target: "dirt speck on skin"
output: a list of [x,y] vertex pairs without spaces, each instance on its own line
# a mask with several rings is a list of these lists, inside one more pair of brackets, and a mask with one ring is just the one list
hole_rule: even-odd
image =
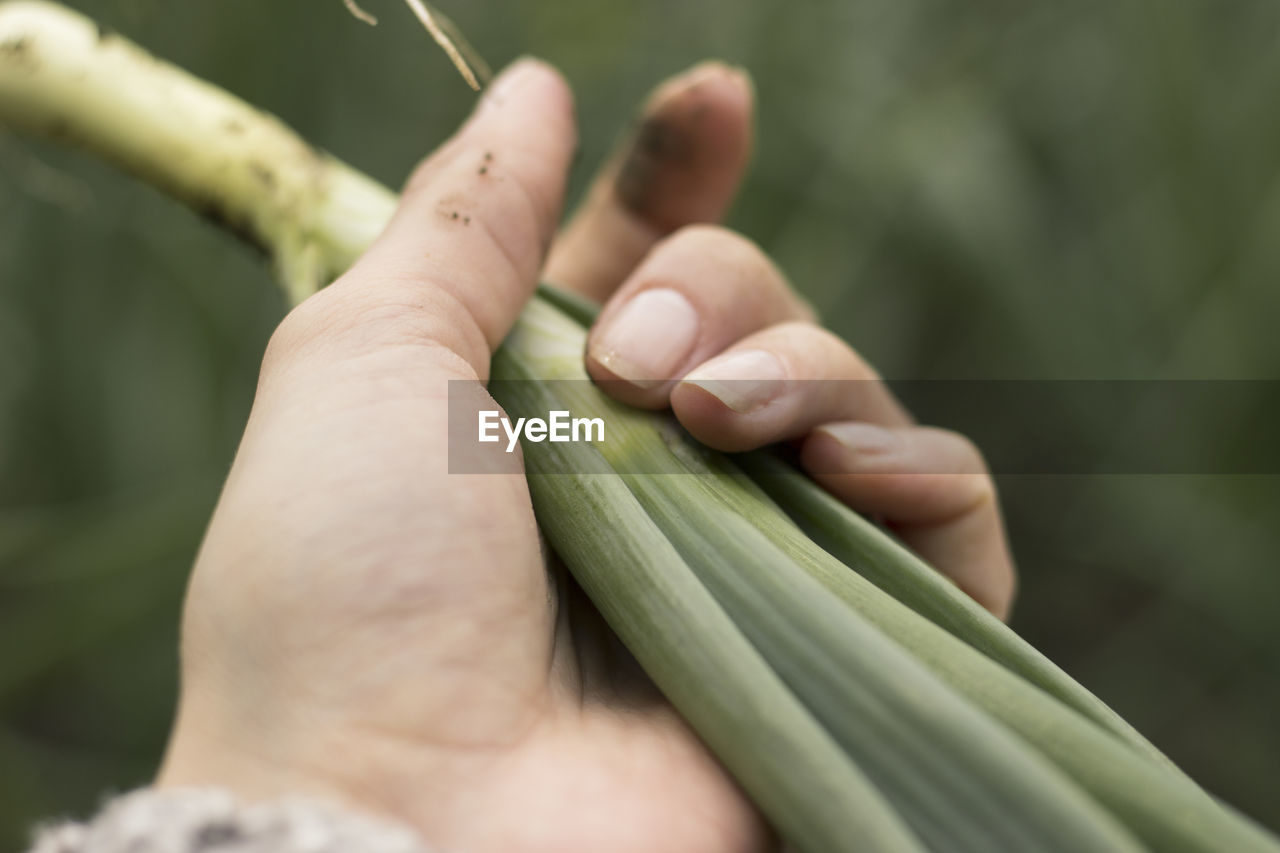
[[33,74],[39,70],[41,65],[41,59],[37,54],[37,46],[34,39],[28,36],[17,36],[0,43],[0,63],[7,64],[12,71],[19,71]]
[[0,43],[0,58],[20,63],[31,60],[32,47],[29,38],[25,36],[19,36]]
[[469,216],[464,216],[463,221],[464,225],[469,225],[471,221],[471,217]]
[[258,161],[254,161],[249,164],[249,169],[254,178],[264,185],[267,189],[273,189],[276,185],[276,176],[273,170]]
[[97,23],[97,39],[99,43],[107,40],[111,38],[115,35],[115,31],[110,27],[101,23]]
[[634,133],[615,182],[616,194],[623,205],[637,214],[644,215],[653,202],[655,191],[655,180],[664,168],[685,166],[692,160],[695,146],[692,136],[685,122],[662,116],[651,116],[643,121]]
[[435,213],[444,220],[465,224],[471,218],[463,215],[465,211],[472,209],[471,200],[466,192],[450,192],[435,201]]

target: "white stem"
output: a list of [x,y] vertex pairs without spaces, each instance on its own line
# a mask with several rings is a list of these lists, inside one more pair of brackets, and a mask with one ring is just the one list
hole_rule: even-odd
[[35,0],[0,2],[0,122],[24,131],[75,144],[109,160],[219,222],[271,255],[295,302],[347,269],[380,232],[397,205],[395,193],[311,146],[275,118],[165,62],[60,5]]

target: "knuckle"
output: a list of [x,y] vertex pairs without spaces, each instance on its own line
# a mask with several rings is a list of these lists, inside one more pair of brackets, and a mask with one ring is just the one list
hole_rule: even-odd
[[792,320],[777,326],[790,334],[802,335],[810,339],[818,346],[828,350],[833,353],[842,352],[869,371],[870,368],[843,338],[827,328],[810,323],[803,320]]
[[659,250],[674,256],[697,258],[702,266],[709,260],[713,263],[726,298],[736,301],[745,298],[758,305],[761,316],[768,319],[787,317],[812,325],[818,317],[810,305],[794,291],[786,277],[757,243],[739,232],[715,224],[695,224],[684,226],[666,239]]
[[268,339],[263,358],[263,371],[272,369],[291,361],[321,335],[322,331],[329,323],[324,317],[328,291],[322,290],[291,309],[277,325]]
[[[828,330],[805,320],[796,319],[774,324],[763,333],[764,340],[774,349],[816,354],[812,361],[806,360],[810,372],[815,374],[804,378],[823,379],[823,371],[833,366],[841,367],[839,378],[864,379],[869,370],[843,340]],[[843,364],[852,360],[850,365]]]
[[717,263],[755,274],[763,271],[774,272],[773,265],[763,250],[752,240],[744,235],[723,226],[711,224],[691,224],[681,228],[668,238],[667,245],[680,250],[715,258]]
[[951,445],[953,458],[957,460],[959,472],[973,475],[985,481],[984,488],[991,492],[991,497],[995,497],[995,485],[983,452],[968,436],[950,429],[931,427],[925,427],[927,431],[937,435],[939,439]]
[[[825,361],[831,365],[835,378],[856,382],[855,392],[863,397],[865,406],[867,395],[878,395],[882,393],[883,380],[876,368],[869,362],[846,340],[831,330],[813,323],[801,320],[788,324],[796,329],[796,334],[806,336],[812,350],[822,354]],[[870,385],[863,383],[874,383],[874,387]]]
[[820,326],[822,319],[815,306],[806,298],[791,288],[788,288],[798,321],[809,325]]
[[269,338],[263,357],[263,374],[273,373],[303,362],[311,364],[356,358],[381,350],[392,351],[406,348],[435,351],[448,349],[470,361],[487,353],[487,345],[477,325],[463,321],[461,308],[447,303],[448,293],[440,288],[422,287],[418,282],[404,289],[398,281],[339,281],[293,308],[280,322]]

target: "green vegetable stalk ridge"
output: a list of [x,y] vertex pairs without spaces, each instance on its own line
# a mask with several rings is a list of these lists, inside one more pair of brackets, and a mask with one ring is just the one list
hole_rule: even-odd
[[[603,416],[621,441],[603,446],[606,459],[689,564],[779,673],[835,735],[933,849],[1026,849],[1026,831],[1037,835],[1036,849],[1055,849],[1044,834],[1047,823],[1027,829],[1024,822],[1060,818],[1055,809],[1074,803],[1080,809],[1066,820],[1095,834],[1089,841],[1068,833],[1063,849],[1124,849],[1133,839],[1115,831],[1114,818],[1143,843],[1159,850],[1275,850],[1274,842],[1253,824],[1220,805],[1179,772],[1120,742],[1111,732],[888,595],[813,543],[724,456],[701,449],[682,452],[665,415],[633,410],[612,401],[589,384],[581,363],[585,331],[548,302],[531,304],[503,348],[503,364],[522,363],[520,376],[495,373],[496,379],[538,376],[560,389],[559,404],[575,412]],[[882,756],[875,752],[894,732],[874,729],[854,693],[879,676],[883,703],[895,689],[909,697],[881,721],[944,708],[936,739],[925,736],[927,721],[915,717],[908,728],[930,754],[924,759],[903,740]],[[985,794],[1005,804],[1005,817],[994,824],[990,811],[966,823],[952,813],[946,820],[946,841],[930,831],[930,808],[943,809],[928,792],[940,788],[942,801],[965,801],[979,809]],[[993,753],[985,763],[968,754],[954,764],[964,768],[960,776],[946,776],[946,754],[964,754],[970,741]],[[581,514],[572,502],[542,509],[544,515]],[[782,600],[805,598],[788,619],[777,616]],[[874,644],[877,650],[864,663],[851,659],[860,646]],[[1037,767],[1038,781],[999,789]],[[551,444],[528,444],[524,451],[530,461]],[[516,417],[524,411],[518,400],[499,399]],[[840,665],[825,671],[817,662],[838,656]],[[685,470],[688,476],[634,472]],[[995,720],[1006,732],[994,735],[987,726]],[[500,383],[499,394],[526,383]],[[1008,818],[1011,804],[1017,803],[1018,819]],[[1100,804],[1110,816],[1095,813]]]

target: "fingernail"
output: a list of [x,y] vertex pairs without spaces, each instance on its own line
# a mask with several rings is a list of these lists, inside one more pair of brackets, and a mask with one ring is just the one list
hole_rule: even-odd
[[780,396],[785,389],[786,371],[780,360],[772,353],[762,350],[747,350],[712,359],[683,378],[682,383],[696,386],[715,397],[734,412],[744,414],[759,410]]
[[854,456],[855,465],[857,457],[882,456],[894,451],[898,439],[892,431],[872,424],[858,422],[823,425],[813,432],[827,435]]
[[636,295],[594,336],[589,349],[589,356],[616,376],[641,388],[654,388],[675,377],[692,352],[698,336],[700,322],[695,309],[683,295],[671,289],[649,289]]

